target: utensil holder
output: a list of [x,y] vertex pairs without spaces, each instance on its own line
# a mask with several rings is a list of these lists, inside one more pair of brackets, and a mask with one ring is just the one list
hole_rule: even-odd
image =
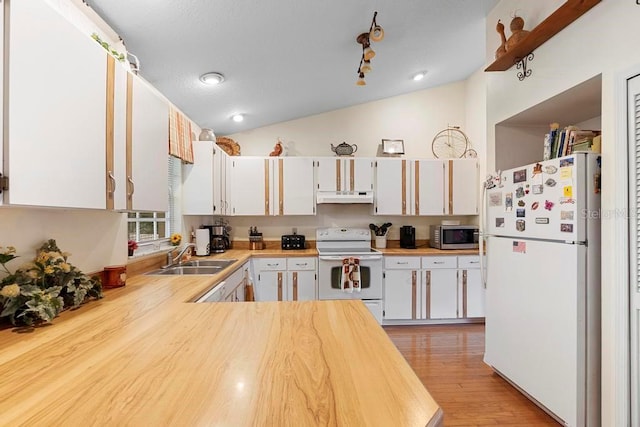
[[387,236],[385,235],[383,236],[374,236],[374,244],[376,248],[381,248],[379,249],[386,248],[387,244]]

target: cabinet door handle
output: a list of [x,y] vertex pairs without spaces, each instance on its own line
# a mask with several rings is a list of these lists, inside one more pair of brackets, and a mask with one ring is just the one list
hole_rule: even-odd
[[282,272],[278,272],[277,276],[278,294],[278,301],[282,301],[282,291],[283,291],[282,287],[283,283],[282,276]]
[[463,318],[467,318],[468,304],[467,293],[468,295],[468,287],[467,270],[463,270],[462,277],[462,296],[463,302],[462,300],[463,308]]
[[414,271],[412,271],[412,319],[416,319],[417,293],[417,273],[414,269]]
[[292,276],[293,282],[293,301],[298,301],[298,274],[297,272],[293,272]]
[[110,184],[109,192],[109,196],[112,197],[113,197],[116,190],[116,180],[113,174],[113,171],[108,171],[108,176]]
[[127,177],[128,189],[128,190],[130,189],[131,190],[127,192],[127,196],[129,199],[133,196],[135,189],[134,183],[131,177],[132,176]]
[[430,299],[431,275],[431,271],[426,271],[426,284],[425,289],[426,287],[425,298],[425,303],[426,309],[425,318],[428,319],[430,318]]

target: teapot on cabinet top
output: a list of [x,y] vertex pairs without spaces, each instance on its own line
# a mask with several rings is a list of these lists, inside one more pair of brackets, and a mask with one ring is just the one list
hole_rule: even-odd
[[343,142],[337,146],[332,145],[331,143],[331,150],[338,156],[347,156],[351,155],[357,151],[357,145],[355,144],[351,145],[346,143],[347,142]]

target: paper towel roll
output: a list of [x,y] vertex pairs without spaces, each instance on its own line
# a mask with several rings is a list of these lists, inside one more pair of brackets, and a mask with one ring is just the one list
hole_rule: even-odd
[[208,229],[196,229],[196,256],[205,256],[210,254],[210,238]]

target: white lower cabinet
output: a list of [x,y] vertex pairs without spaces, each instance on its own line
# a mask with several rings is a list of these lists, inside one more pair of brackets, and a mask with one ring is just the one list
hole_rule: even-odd
[[317,290],[316,257],[306,257],[304,258],[287,258],[287,287],[286,300],[294,301],[313,300],[317,299]]
[[422,308],[420,304],[420,257],[384,257],[384,264],[383,280],[384,292],[384,319],[404,320],[421,318],[422,314]]
[[453,269],[431,270],[425,270],[425,285],[428,303],[428,319],[454,319],[458,317],[458,295],[457,270]]
[[288,301],[311,300],[317,299],[316,258],[312,257],[302,258],[260,258],[254,259],[254,269],[257,275],[257,284],[255,288],[256,301]]
[[476,319],[484,318],[484,290],[480,274],[478,256],[431,256],[419,257],[387,256],[384,262],[384,321],[407,321],[414,323],[431,320],[442,322],[452,321],[463,318]]
[[245,290],[249,275],[249,262],[246,262],[243,266],[230,275],[225,281],[225,295],[223,301],[228,302],[238,302],[245,301]]
[[482,280],[480,270],[480,256],[460,256],[458,259],[458,275],[459,309],[459,317],[466,318],[485,318],[485,289]]

